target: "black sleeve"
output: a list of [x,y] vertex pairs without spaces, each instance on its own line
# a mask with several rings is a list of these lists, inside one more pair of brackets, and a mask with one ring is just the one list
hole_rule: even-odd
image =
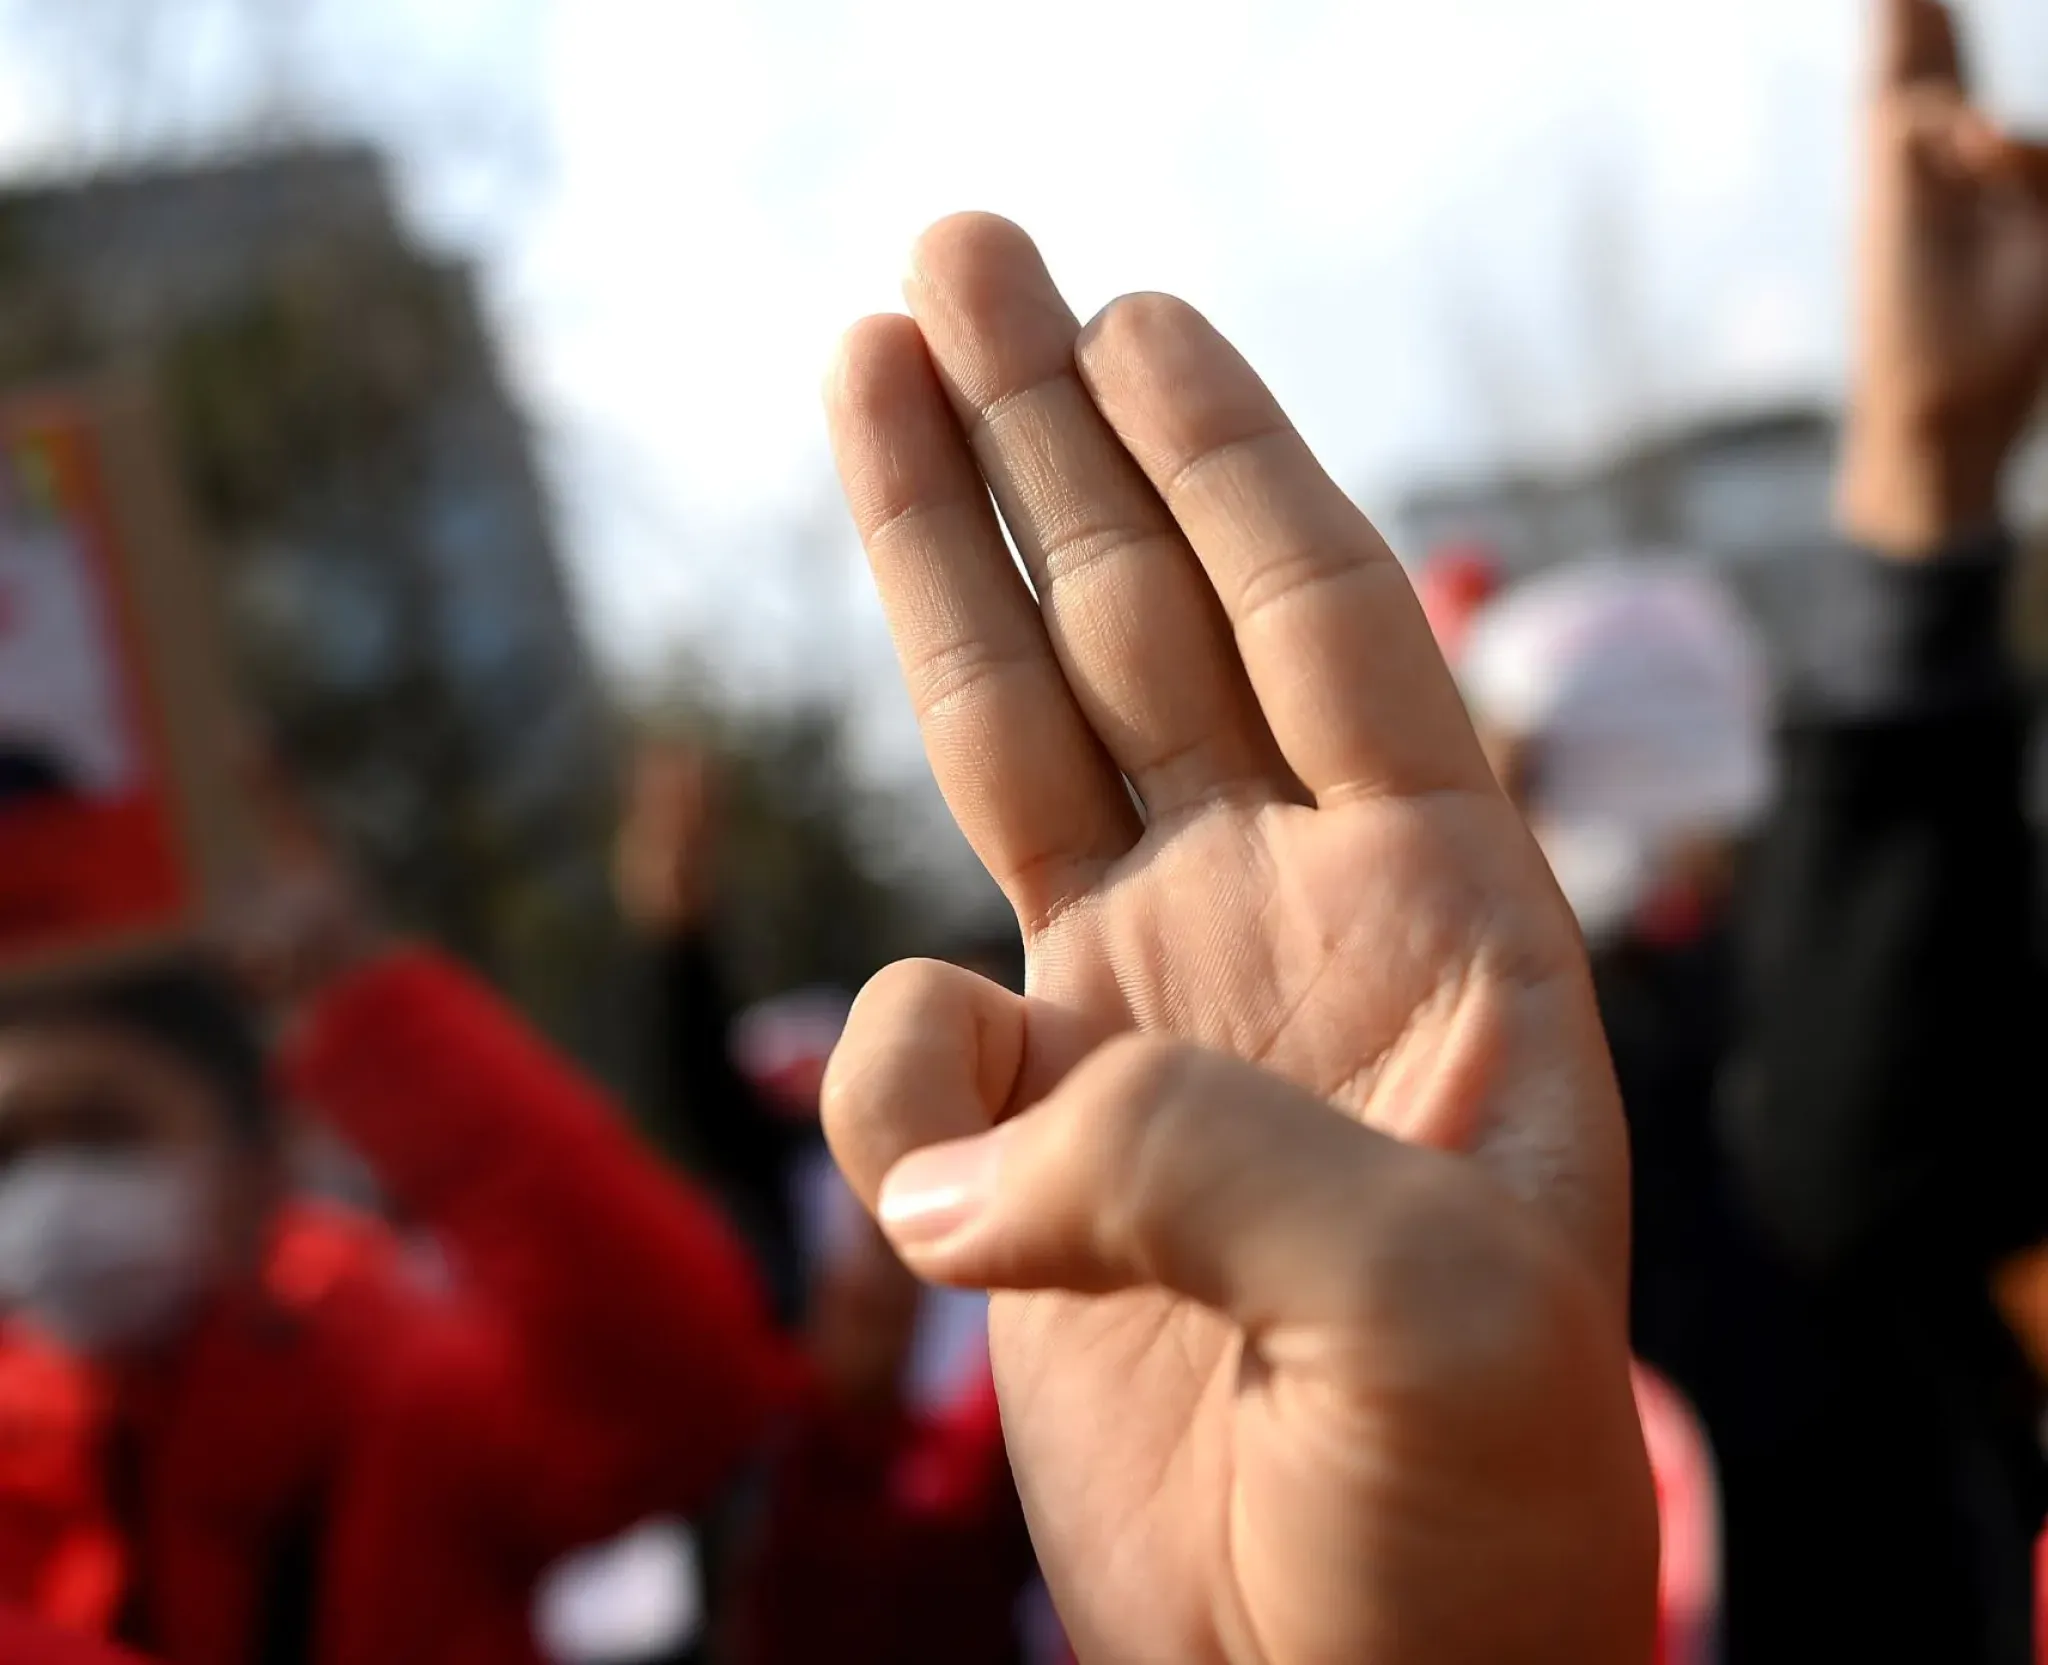
[[2033,850],[2023,811],[2025,722],[1999,637],[2008,548],[1990,538],[1918,567],[1842,552],[1822,640],[1791,697],[1781,750],[1780,800],[1758,848],[1747,902],[1744,1049],[1723,1107],[1726,1137],[1747,1201],[1776,1240],[1822,1280],[1878,1287],[1884,1280],[1977,1279],[2001,1255],[2048,1236],[2048,1150],[2030,1026],[2048,1020],[2033,943]]
[[764,1105],[733,1060],[731,1045],[734,1010],[710,936],[692,931],[649,945],[646,1026],[650,1042],[652,1110],[668,1144],[714,1191],[759,1260],[784,1320],[793,1317],[798,1299],[799,1257],[789,1174],[802,1134]]

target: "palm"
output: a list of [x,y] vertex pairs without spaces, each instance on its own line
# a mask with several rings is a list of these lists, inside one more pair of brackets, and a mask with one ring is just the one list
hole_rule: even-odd
[[[1417,1635],[1460,1656],[1516,1657],[1502,1621],[1443,1609],[1416,1626],[1416,1591],[1465,1589],[1482,1568],[1507,1606],[1555,1604],[1570,1581],[1550,1578],[1558,1543],[1611,1531],[1639,1465],[1618,1341],[1625,1254],[1625,1168],[1620,1123],[1575,930],[1513,810],[1495,787],[1407,583],[1372,531],[1320,472],[1240,360],[1177,303],[1135,303],[1119,337],[1084,340],[1019,232],[970,218],[935,230],[911,290],[919,325],[881,320],[852,349],[834,440],[934,763],[957,818],[1025,923],[1032,995],[1005,1095],[1035,1106],[1108,1036],[1128,1029],[1175,1037],[1257,1065],[1381,1131],[1460,1156],[1457,1203],[1502,1222],[1511,1284],[1548,1292],[1453,1318],[1396,1300],[1361,1323],[1259,1332],[1162,1293],[999,1296],[991,1336],[1013,1462],[1045,1567],[1086,1659],[1259,1661],[1264,1665],[1410,1657]],[[1470,1290],[1454,1232],[1422,1253],[1414,1288]],[[947,1131],[905,1132],[939,1095],[926,1076],[921,1107],[874,1093],[893,1151]],[[869,1196],[889,1159],[856,1131],[834,1142]],[[1582,1486],[1558,1462],[1597,1444],[1616,1485]],[[992,487],[1037,593],[1018,583],[988,508]],[[1497,1507],[1501,1474],[1511,1472],[1519,1510]],[[1611,1437],[1617,1380],[1626,1437]]]
[[[1476,908],[1528,881],[1529,843],[1510,804],[1491,790],[1436,794],[1420,801],[1373,799],[1330,810],[1276,802],[1249,809],[1220,804],[1170,827],[1154,829],[1090,896],[1064,911],[1031,941],[1034,995],[1099,1019],[1104,1029],[1165,1033],[1273,1068],[1333,1104],[1402,1136],[1457,1147],[1466,1143],[1456,1100],[1428,1096],[1375,1107],[1375,1084],[1407,1048],[1446,1063],[1441,1034],[1481,957],[1487,968],[1563,972],[1574,944],[1561,914],[1540,905],[1475,917]],[[1475,876],[1468,864],[1475,852],[1495,869]]]
[[[1065,911],[1033,946],[1033,994],[1113,1028],[1160,1031],[1267,1065],[1350,1113],[1406,1138],[1458,1149],[1485,1139],[1488,1082],[1533,1052],[1566,1050],[1545,1009],[1570,997],[1568,928],[1542,907],[1475,918],[1474,907],[1497,886],[1462,866],[1474,850],[1515,863],[1525,841],[1504,800],[1481,793],[1317,811],[1290,805],[1216,810],[1142,843],[1102,892]],[[1062,1502],[1035,1520],[1041,1551],[1057,1583],[1086,1567],[1106,1624],[1142,1620],[1118,1657],[1141,1658],[1141,1642],[1176,1660],[1212,1656],[1233,1615],[1299,1607],[1291,1592],[1262,1587],[1229,1562],[1226,1522],[1240,1491],[1285,1517],[1316,1506],[1302,1491],[1327,1482],[1308,1454],[1328,1447],[1331,1430],[1303,1424],[1299,1402],[1269,1383],[1241,1385],[1238,1332],[1205,1309],[1161,1294],[1110,1297],[998,1296],[991,1335],[1013,1449],[1037,1496]],[[1062,1074],[1072,1058],[1030,1058],[1026,1077]]]

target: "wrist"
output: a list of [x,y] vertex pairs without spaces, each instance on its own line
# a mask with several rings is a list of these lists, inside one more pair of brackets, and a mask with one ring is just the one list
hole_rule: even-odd
[[1851,418],[1844,442],[1836,492],[1836,515],[1844,536],[1881,556],[1908,561],[1927,559],[1995,525],[2000,519],[2000,490],[2006,450],[1995,442],[1957,434],[1911,433],[1867,418]]

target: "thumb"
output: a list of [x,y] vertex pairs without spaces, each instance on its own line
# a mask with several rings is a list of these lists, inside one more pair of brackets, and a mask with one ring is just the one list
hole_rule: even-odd
[[988,1132],[920,1149],[900,1159],[881,1184],[877,1214],[903,1257],[928,1280],[981,1287],[1097,1294],[1159,1286],[1220,1312],[1251,1332],[1293,1324],[1434,1325],[1535,1307],[1521,1297],[1559,1284],[1562,1240],[1471,1162],[1379,1134],[1269,1074],[1214,1054],[1129,1036],[1101,1046],[1038,1105]]

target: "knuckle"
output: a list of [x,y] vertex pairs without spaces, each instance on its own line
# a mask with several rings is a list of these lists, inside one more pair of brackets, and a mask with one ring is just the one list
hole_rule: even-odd
[[918,713],[927,718],[941,716],[976,699],[1006,677],[1032,674],[1033,660],[1002,651],[981,638],[966,638],[929,650],[910,667],[907,677]]
[[1414,1344],[1403,1352],[1426,1382],[1484,1391],[1539,1369],[1578,1328],[1580,1290],[1564,1251],[1518,1203],[1445,1160],[1415,1163],[1375,1201],[1376,1227],[1366,1275],[1360,1282],[1362,1332],[1401,1336]]
[[954,969],[940,962],[914,959],[891,963],[871,977],[855,1000],[847,1021],[847,1034],[915,1019],[947,999],[947,986]]
[[1199,1055],[1191,1048],[1131,1035],[1105,1044],[1089,1062],[1089,1090],[1078,1100],[1068,1122],[1069,1159],[1097,1179],[1097,1231],[1104,1254],[1117,1262],[1141,1268],[1156,1282],[1165,1276],[1162,1245],[1172,1238],[1170,1212],[1180,1204],[1186,1189],[1183,1179],[1199,1134],[1196,1097],[1187,1091],[1190,1074],[1199,1067]]
[[911,1149],[986,1131],[1013,1081],[1022,1026],[990,1025],[983,1001],[989,986],[965,969],[937,961],[904,961],[891,966],[872,979],[855,1004],[828,1063],[820,1091],[819,1108],[828,1144],[857,1189],[869,1196],[891,1166]]
[[877,1090],[874,1053],[853,1041],[851,1030],[828,1061],[819,1091],[819,1117],[829,1145],[837,1152],[861,1140],[862,1130],[885,1101],[885,1095]]
[[842,1140],[853,1138],[862,1126],[884,1110],[901,1085],[898,1079],[910,1058],[904,1042],[930,1029],[952,995],[947,987],[952,968],[930,961],[903,961],[888,966],[871,978],[855,999],[840,1036],[827,1061],[819,1094],[819,1111],[828,1137],[836,1148]]
[[1128,1117],[1146,1112],[1155,1101],[1172,1096],[1183,1082],[1190,1063],[1189,1048],[1138,1034],[1125,1034],[1102,1043],[1085,1065],[1091,1088],[1120,1107],[1118,1114]]

